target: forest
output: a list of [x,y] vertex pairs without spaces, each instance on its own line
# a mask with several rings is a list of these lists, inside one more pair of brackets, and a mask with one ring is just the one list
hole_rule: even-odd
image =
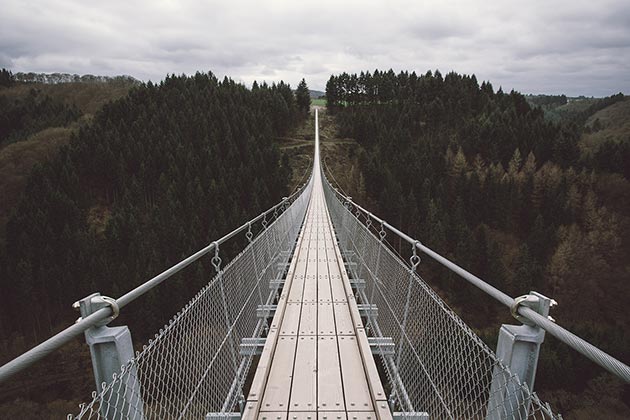
[[[552,314],[560,324],[627,362],[630,358],[630,320],[626,299],[630,295],[629,266],[630,236],[630,156],[628,143],[612,143],[589,155],[580,150],[580,139],[589,110],[558,123],[545,118],[542,108],[530,105],[522,93],[497,90],[488,82],[479,83],[474,76],[429,71],[425,74],[376,70],[372,73],[331,75],[326,87],[328,110],[334,115],[341,138],[353,138],[361,145],[356,152],[360,175],[347,186],[353,198],[364,196],[368,209],[513,297],[535,290],[555,299],[561,304]],[[561,412],[577,416],[629,416],[630,390],[590,361],[548,336],[542,347],[535,390]],[[462,281],[425,261],[423,272],[436,290],[494,348],[500,323],[512,323],[508,311]],[[594,108],[625,99],[621,93],[597,102]]]
[[[5,303],[0,306],[0,327],[2,363],[26,349],[14,343],[36,344],[73,320],[69,304],[95,291],[116,298],[274,204],[289,193],[287,183],[291,169],[272,140],[302,122],[307,112],[286,83],[256,84],[250,89],[227,78],[219,80],[211,73],[192,76],[170,76],[158,84],[148,83],[132,88],[128,96],[107,104],[52,158],[34,168],[23,193],[6,226],[6,239],[0,251],[0,291]],[[148,295],[130,309],[128,318],[136,340],[142,342],[188,301],[210,277],[209,260]],[[39,107],[43,117],[59,118],[57,107]],[[17,105],[30,109],[38,104],[36,95],[33,104]]]

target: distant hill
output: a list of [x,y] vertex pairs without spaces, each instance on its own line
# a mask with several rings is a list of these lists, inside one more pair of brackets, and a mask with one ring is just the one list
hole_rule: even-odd
[[572,122],[581,127],[585,124],[586,120],[596,112],[624,99],[624,95],[620,93],[608,97],[600,98],[579,96],[581,97],[567,97],[564,95],[525,95],[527,102],[533,107],[539,107],[544,111],[545,119],[556,123],[563,122]]
[[[317,99],[323,96],[325,96],[325,92],[316,90],[311,90],[309,89],[310,98],[313,99]],[[295,93],[295,90],[292,91]]]
[[630,143],[630,98],[627,97],[623,100],[598,111],[589,117],[585,124],[585,129],[581,140],[584,148],[588,150],[595,149],[605,142],[610,141],[617,143]]
[[[311,99],[318,99],[323,96],[325,96],[325,92],[316,90],[310,90],[309,88],[309,94]],[[294,95],[296,93],[295,88],[293,91]]]
[[65,73],[37,73],[31,72],[27,73],[19,72],[14,75],[14,79],[18,82],[51,84],[70,83],[102,83],[119,82],[135,84],[140,84],[141,82],[131,76],[125,75],[111,77],[109,76],[82,75]]
[[545,119],[577,130],[579,138],[580,159],[590,167],[603,171],[609,171],[623,174],[626,178],[630,179],[630,98],[619,93],[605,98],[569,97],[562,95],[527,95],[526,99],[531,106],[536,106],[543,110]]

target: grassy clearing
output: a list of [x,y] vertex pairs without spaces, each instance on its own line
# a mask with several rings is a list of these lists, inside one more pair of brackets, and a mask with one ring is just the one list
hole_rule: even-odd
[[572,114],[585,111],[588,107],[596,103],[600,98],[569,98],[568,103],[557,108],[560,111],[568,114]]
[[322,162],[322,168],[333,184],[341,187],[343,191],[351,196],[359,202],[368,205],[367,200],[363,176],[360,170],[358,158],[361,147],[354,139],[343,138],[339,135],[337,127],[333,117],[328,114],[325,110],[319,112],[320,132],[320,139]]
[[320,106],[325,107],[326,105],[326,99],[320,98],[316,99],[311,99],[311,105],[316,106]]
[[595,152],[603,142],[610,140],[616,142],[630,142],[630,98],[626,98],[624,101],[618,102],[595,113],[587,121],[585,126],[593,128],[597,119],[602,128],[594,132],[582,134],[581,145],[584,152]]
[[289,159],[290,165],[293,171],[292,179],[288,181],[291,192],[308,179],[309,172],[312,165],[314,142],[314,118],[311,114],[302,125],[293,130],[285,137],[277,138],[276,142],[282,154],[286,153]]
[[[328,114],[325,109],[319,109],[320,136],[323,167],[327,174],[331,171],[337,183],[349,194],[356,198],[361,202],[365,204],[365,193],[362,174],[360,172],[358,162],[358,152],[361,148],[354,139],[345,139],[340,137],[333,117]],[[314,148],[314,116],[312,113],[305,122],[286,137],[279,138],[275,140],[282,153],[287,153],[293,172],[293,176],[289,186],[293,189],[308,179],[311,170]]]

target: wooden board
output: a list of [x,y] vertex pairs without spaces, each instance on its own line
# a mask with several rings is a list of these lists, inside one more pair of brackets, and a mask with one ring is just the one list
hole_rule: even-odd
[[[388,404],[387,400],[381,400],[379,401],[375,401],[376,411],[376,415],[377,413],[378,420],[392,420],[393,418],[391,411]],[[428,415],[427,418],[428,420]]]
[[299,335],[317,335],[317,303],[302,303],[302,309],[300,317],[299,330]]
[[[347,298],[346,293],[341,276],[340,274],[331,274],[331,285],[333,301],[336,302],[343,302],[341,303],[347,302]],[[331,273],[333,272],[331,269]]]
[[302,309],[302,304],[297,302],[287,302],[283,318],[282,323],[280,327],[280,335],[297,335],[299,326],[301,307]]
[[338,335],[355,335],[355,331],[351,316],[349,307],[347,303],[339,303],[337,302],[333,304],[336,330]]
[[364,328],[356,328],[356,337],[360,352],[362,356],[364,369],[368,383],[370,388],[373,401],[377,402],[386,400],[386,395],[381,383],[376,366],[374,362],[366,332]]
[[347,416],[346,412],[320,412],[322,411],[318,412],[318,420],[347,420]]
[[304,284],[304,290],[302,300],[302,302],[317,302],[317,276],[314,274],[310,275],[307,275]]
[[336,330],[334,316],[334,309],[332,303],[328,302],[329,303],[318,303],[318,311],[317,315],[318,321],[317,327],[318,335],[336,335]]
[[297,347],[291,391],[290,410],[295,411],[315,411],[317,398],[317,340],[315,336],[300,336],[297,340]]
[[286,420],[287,418],[287,412],[260,412],[258,416],[258,420]]
[[317,290],[319,302],[332,302],[332,295],[330,282],[328,272],[328,267],[326,263],[320,261],[318,264]]
[[336,411],[345,410],[345,405],[343,397],[343,386],[337,343],[337,337],[333,336],[319,336],[317,353],[318,363],[318,411]]
[[287,302],[301,302],[302,300],[303,291],[305,279],[304,273],[303,275],[298,275],[294,276],[290,289],[288,293],[288,297]]
[[287,410],[288,408],[293,371],[296,343],[296,337],[292,336],[279,336],[278,339],[267,383],[265,389],[261,406],[259,411],[269,411],[273,412]]
[[362,411],[364,412],[358,411],[352,412],[348,411],[347,416],[348,420],[377,420],[377,417],[375,412],[371,411]]
[[367,382],[359,349],[356,338],[351,336],[339,336],[338,343],[346,406],[348,411],[373,411],[373,406],[369,388]]
[[288,413],[288,415],[287,419],[290,420],[317,420],[317,412],[313,411],[314,412],[295,412],[293,411]]

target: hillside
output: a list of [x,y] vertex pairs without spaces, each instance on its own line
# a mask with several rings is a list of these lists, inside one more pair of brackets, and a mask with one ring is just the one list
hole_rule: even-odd
[[[72,135],[78,132],[79,128],[92,119],[93,115],[107,103],[125,96],[136,83],[120,80],[104,83],[72,83],[54,84],[31,83],[17,84],[8,88],[0,88],[0,122],[4,116],[10,119],[0,125],[8,129],[8,125],[15,126],[16,118],[28,118],[27,127],[12,128],[11,142],[3,142],[0,137],[0,211],[0,244],[4,241],[5,226],[10,214],[26,184],[28,176],[35,165],[55,156],[60,146],[68,144]],[[18,117],[8,117],[8,106],[15,108],[12,104],[26,102],[35,95],[37,101],[48,101],[54,106],[18,109]],[[71,119],[47,118],[55,107],[75,110]]]
[[581,139],[583,147],[588,151],[595,152],[599,146],[608,141],[619,143],[630,143],[630,97],[626,97],[624,101],[618,102],[603,109],[598,111],[587,119],[585,126],[586,129]]
[[568,98],[563,95],[529,95],[525,97],[530,106],[542,110],[546,120],[563,127],[564,131],[578,137],[579,156],[580,166],[586,169],[594,169],[601,172],[607,172],[620,174],[630,181],[630,98],[621,93],[603,98]]
[[67,105],[75,105],[83,114],[92,115],[106,103],[124,96],[128,93],[129,89],[137,85],[137,81],[122,79],[105,82],[74,82],[53,84],[37,83],[20,83],[8,88],[0,89],[0,95],[13,100],[22,98],[29,94],[33,89],[41,94],[46,95]]
[[311,90],[309,91],[311,99],[317,99],[325,95],[325,92],[316,90]]
[[564,95],[524,95],[525,99],[532,108],[537,107],[543,110],[546,120],[556,123],[567,123],[572,122],[576,124],[581,128],[585,125],[587,119],[600,110],[612,105],[617,102],[624,100],[624,95],[620,93],[603,98],[587,97],[582,96],[578,97],[567,97]]

